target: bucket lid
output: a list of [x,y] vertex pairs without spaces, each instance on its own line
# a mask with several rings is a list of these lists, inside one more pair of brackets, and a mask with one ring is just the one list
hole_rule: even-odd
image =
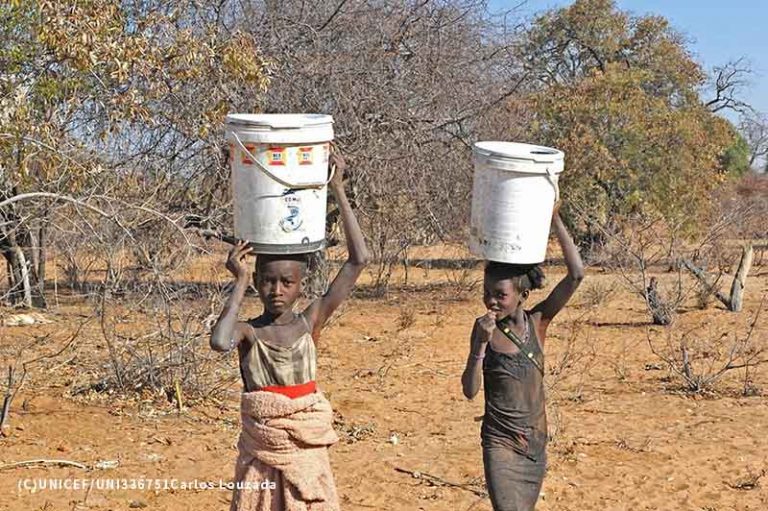
[[228,114],[225,119],[226,124],[232,124],[246,126],[263,127],[277,129],[289,129],[293,128],[298,129],[333,124],[333,116],[321,114]]
[[528,144],[510,142],[490,141],[476,142],[473,147],[475,152],[482,155],[497,158],[515,160],[524,160],[542,164],[563,162],[564,157],[564,153],[558,149],[543,146]]

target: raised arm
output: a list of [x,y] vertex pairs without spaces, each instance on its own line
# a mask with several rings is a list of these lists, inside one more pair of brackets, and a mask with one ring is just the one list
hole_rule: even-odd
[[496,326],[496,313],[489,310],[487,314],[477,319],[474,325],[470,338],[470,347],[465,369],[462,375],[462,389],[464,394],[467,399],[473,399],[479,392],[482,380],[482,371],[483,361],[488,343]]
[[346,164],[339,154],[335,153],[330,156],[330,164],[336,166],[336,172],[330,184],[332,190],[336,198],[340,212],[347,244],[348,255],[347,259],[332,282],[324,296],[312,303],[305,313],[312,325],[313,337],[317,340],[323,326],[337,308],[351,293],[356,281],[369,260],[369,256],[359,224],[352,210],[345,193],[342,180]]
[[249,274],[246,264],[246,258],[253,250],[244,242],[240,242],[230,251],[226,266],[235,277],[234,289],[225,304],[222,312],[212,330],[210,345],[213,350],[225,352],[233,349],[243,341],[244,331],[238,327],[237,315],[249,283]]
[[537,305],[531,312],[541,314],[540,326],[544,334],[549,323],[560,310],[565,306],[580,284],[584,277],[584,268],[580,255],[559,214],[560,202],[555,205],[553,213],[552,225],[561,247],[568,273],[556,286],[546,299]]

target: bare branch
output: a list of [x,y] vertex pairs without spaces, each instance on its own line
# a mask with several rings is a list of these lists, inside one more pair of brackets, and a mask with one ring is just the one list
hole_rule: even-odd
[[721,111],[726,109],[744,114],[753,111],[751,106],[747,103],[739,98],[743,88],[748,84],[747,77],[752,74],[752,69],[747,65],[746,61],[743,57],[714,68],[715,77],[714,82],[714,91],[715,97],[704,104],[713,112]]

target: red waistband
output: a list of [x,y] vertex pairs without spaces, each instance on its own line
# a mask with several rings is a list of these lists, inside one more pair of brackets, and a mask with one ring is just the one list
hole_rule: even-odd
[[317,386],[315,381],[310,381],[303,384],[283,386],[277,385],[263,387],[258,390],[277,393],[293,399],[305,396],[316,392]]

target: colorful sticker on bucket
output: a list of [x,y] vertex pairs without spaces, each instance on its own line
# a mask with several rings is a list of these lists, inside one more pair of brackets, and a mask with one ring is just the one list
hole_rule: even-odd
[[298,165],[312,165],[313,161],[313,147],[299,147],[297,152],[298,158]]
[[254,161],[248,156],[248,153],[253,154],[256,150],[256,144],[249,144],[247,143],[243,145],[248,152],[242,152],[241,161],[243,165],[253,165]]
[[286,148],[276,147],[270,147],[267,151],[267,161],[268,165],[273,166],[282,166],[286,165]]

